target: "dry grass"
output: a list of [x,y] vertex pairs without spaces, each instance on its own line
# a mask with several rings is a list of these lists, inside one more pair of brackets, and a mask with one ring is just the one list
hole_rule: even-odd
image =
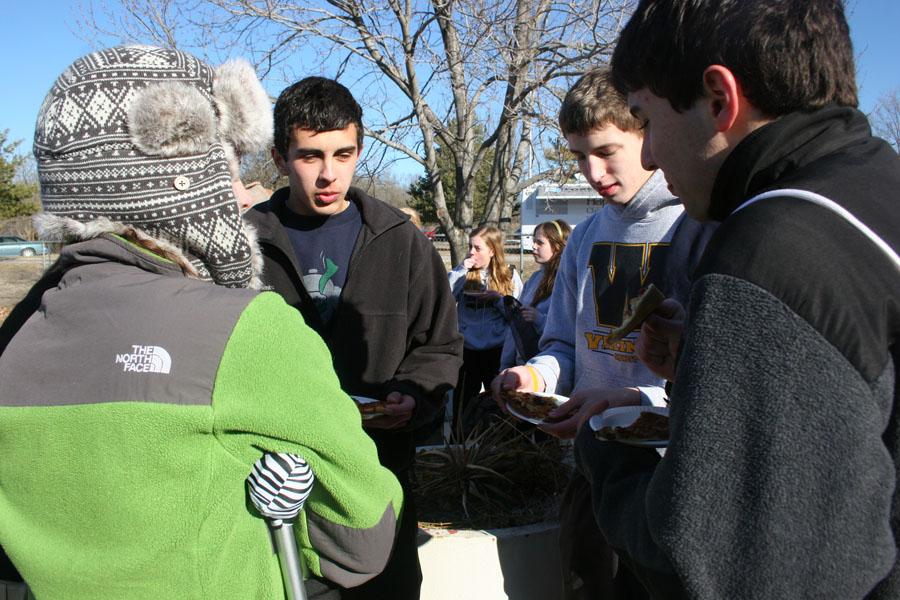
[[31,287],[39,278],[56,257],[41,257],[0,259],[0,323],[4,320],[13,306],[23,298]]

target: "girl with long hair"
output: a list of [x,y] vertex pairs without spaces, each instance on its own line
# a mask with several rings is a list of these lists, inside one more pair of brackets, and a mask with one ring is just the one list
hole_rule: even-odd
[[499,369],[501,353],[508,326],[500,306],[503,296],[520,297],[523,282],[515,269],[505,261],[503,232],[493,226],[482,226],[473,230],[469,237],[469,251],[464,261],[449,273],[449,282],[457,302],[459,327],[464,339],[463,364],[454,403],[454,421],[457,422],[465,403],[480,391],[482,385],[489,390],[491,381]]
[[[572,227],[564,220],[544,221],[536,226],[533,235],[533,258],[539,269],[533,273],[526,283],[519,299],[520,304],[511,310],[520,312],[521,319],[533,327],[532,337],[539,339],[549,310],[550,300],[562,252],[567,242]],[[507,331],[501,357],[500,370],[523,364],[536,353],[537,349],[524,355],[520,344],[516,344],[516,333],[512,330],[514,323]]]

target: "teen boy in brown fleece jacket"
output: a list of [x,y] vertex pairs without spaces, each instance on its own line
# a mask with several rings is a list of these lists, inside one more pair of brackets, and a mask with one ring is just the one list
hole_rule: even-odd
[[457,378],[463,342],[457,327],[456,310],[442,262],[430,241],[399,211],[350,186],[363,138],[362,111],[347,88],[332,80],[311,76],[283,90],[275,106],[275,146],[271,154],[282,173],[289,177],[290,186],[277,191],[270,200],[249,211],[248,218],[256,225],[265,262],[263,279],[297,309],[326,342],[343,389],[349,393],[388,401],[388,415],[364,421],[367,431],[375,441],[382,463],[397,476],[406,491],[405,508],[393,555],[382,575],[358,588],[342,591],[342,598],[418,599],[421,580],[415,537],[417,522],[408,483],[408,472],[414,453],[413,428],[431,421]]
[[[664,459],[651,450],[599,442],[586,427],[576,441],[578,464],[592,483],[595,514],[604,534],[658,598],[897,598],[900,594],[897,541],[900,530],[900,416],[897,409],[900,355],[900,258],[900,159],[887,143],[871,136],[867,119],[858,110],[852,45],[840,0],[643,0],[623,31],[612,61],[614,79],[644,127],[643,159],[647,167],[659,166],[692,217],[721,222],[696,272],[671,397],[671,437]],[[677,339],[664,336],[641,355],[658,368],[673,364]],[[883,247],[829,207],[822,196],[842,207],[882,239]],[[743,207],[744,202],[768,190],[775,195]]]

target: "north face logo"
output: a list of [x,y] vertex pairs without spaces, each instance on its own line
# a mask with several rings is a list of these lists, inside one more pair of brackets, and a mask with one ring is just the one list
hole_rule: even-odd
[[168,352],[164,348],[157,346],[150,346],[132,345],[132,353],[121,354],[117,354],[115,360],[115,364],[123,364],[123,372],[129,372],[161,373],[168,374],[171,368],[171,358]]

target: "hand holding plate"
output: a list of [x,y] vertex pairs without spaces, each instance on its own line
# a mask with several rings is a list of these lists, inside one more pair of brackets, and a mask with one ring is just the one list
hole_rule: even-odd
[[524,366],[519,366],[506,369],[497,375],[491,382],[491,390],[493,399],[505,414],[510,414],[506,407],[506,401],[501,397],[501,393],[506,390],[529,392],[535,390],[533,376],[537,378],[541,389],[543,389],[544,383],[537,371],[532,368]]
[[411,418],[416,404],[415,399],[411,396],[395,391],[389,393],[385,398],[384,414],[375,417],[364,422],[364,426],[368,428],[383,429],[395,429],[403,426],[407,424]]
[[636,388],[592,388],[574,393],[567,403],[559,407],[550,414],[550,419],[570,415],[560,422],[546,422],[539,427],[544,431],[562,439],[570,439],[575,437],[579,429],[595,415],[601,413],[611,407],[640,404],[640,391]]

